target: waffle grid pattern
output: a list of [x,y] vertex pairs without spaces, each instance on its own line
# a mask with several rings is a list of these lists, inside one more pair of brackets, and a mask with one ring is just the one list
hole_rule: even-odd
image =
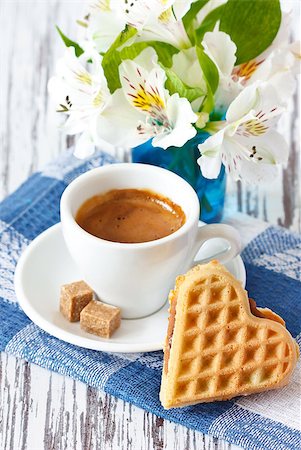
[[226,284],[219,276],[214,275],[196,284],[191,291],[188,300],[184,335],[182,339],[182,354],[175,388],[176,398],[182,401],[188,398],[205,397],[216,397],[238,392],[249,390],[254,386],[258,388],[274,384],[282,379],[289,367],[290,355],[290,348],[273,329],[263,325],[259,326],[251,322],[234,287]]

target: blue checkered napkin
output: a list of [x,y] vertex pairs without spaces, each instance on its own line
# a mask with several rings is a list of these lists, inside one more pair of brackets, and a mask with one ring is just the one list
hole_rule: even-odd
[[[27,318],[18,305],[13,286],[14,269],[21,253],[31,240],[44,230],[59,221],[59,199],[67,184],[79,174],[93,167],[114,162],[110,156],[100,153],[85,161],[76,160],[69,151],[43,171],[34,175],[0,205],[0,219],[0,349],[46,368],[74,378],[134,404],[157,415],[202,432],[211,434],[249,449],[268,449],[275,450],[300,449],[300,365],[296,371],[290,384],[283,389],[240,398],[230,401],[199,405],[166,411],[161,406],[158,398],[163,356],[162,352],[123,354],[112,354],[80,348],[58,340],[40,329]],[[259,305],[270,307],[284,318],[291,333],[301,342],[301,305],[300,272],[301,238],[284,230],[268,226],[251,219],[233,217],[232,221],[249,241],[242,255],[246,264],[249,293]]]

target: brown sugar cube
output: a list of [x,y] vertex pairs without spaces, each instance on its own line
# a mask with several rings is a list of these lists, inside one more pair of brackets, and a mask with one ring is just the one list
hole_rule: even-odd
[[115,330],[119,327],[121,322],[120,309],[116,307],[110,305],[104,304],[99,301],[92,300],[80,313],[80,325],[83,330],[101,337],[108,338],[112,335]]
[[91,288],[83,281],[79,281],[68,284],[61,286],[60,303],[60,311],[65,317],[65,318],[71,322],[75,322],[80,320],[80,313],[85,306],[93,299],[93,292]]

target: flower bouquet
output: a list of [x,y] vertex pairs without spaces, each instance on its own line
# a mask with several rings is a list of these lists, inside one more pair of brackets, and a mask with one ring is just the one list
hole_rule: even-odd
[[[284,138],[274,129],[295,88],[294,76],[298,71],[301,47],[296,43],[289,43],[289,14],[282,14],[279,0],[96,0],[87,7],[85,17],[79,21],[79,35],[75,42],[57,28],[67,48],[65,56],[57,62],[57,73],[49,82],[49,90],[57,103],[59,112],[68,117],[63,126],[67,134],[80,134],[75,147],[75,156],[87,157],[98,147],[108,150],[115,148],[134,149],[134,160],[161,165],[179,173],[190,182],[197,191],[203,207],[209,211],[214,201],[206,191],[207,181],[217,179],[224,188],[224,172],[235,179],[255,183],[272,180],[277,174],[278,166],[287,162],[288,148]],[[215,184],[214,196],[219,196]]]

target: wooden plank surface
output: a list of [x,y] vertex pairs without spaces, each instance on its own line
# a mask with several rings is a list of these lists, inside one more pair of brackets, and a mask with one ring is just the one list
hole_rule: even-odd
[[[0,378],[0,449],[24,449],[35,450],[48,449],[141,449],[234,450],[236,447],[158,418],[137,408],[70,379],[51,372],[1,353]],[[53,0],[0,0],[0,31],[1,35],[0,62],[0,199],[11,192],[32,173],[68,147],[72,141],[58,131],[60,120],[47,94],[47,79],[54,73],[56,60],[62,55],[64,48],[53,27],[57,23],[70,37],[75,36],[75,20],[81,16],[83,1]],[[293,230],[300,231],[300,198],[299,119],[300,89],[290,104],[290,111],[280,124],[280,128],[290,144],[291,149],[289,165],[282,172],[276,183],[268,187],[246,186],[228,181],[227,208],[246,212],[251,215],[283,225]],[[294,9],[295,25],[292,32],[295,37],[299,33],[297,25],[300,14],[300,2],[286,0]]]
[[64,450],[68,449],[91,450],[115,450],[119,449],[134,450],[235,450],[237,447],[159,418],[132,405],[105,394],[98,390],[57,374],[49,372],[37,366],[2,353],[0,369],[0,448],[12,450]]

